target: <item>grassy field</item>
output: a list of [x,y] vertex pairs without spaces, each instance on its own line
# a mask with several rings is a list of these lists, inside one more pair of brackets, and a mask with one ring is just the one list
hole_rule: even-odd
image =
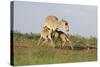
[[[58,48],[60,47],[53,48],[46,46],[39,46],[37,45],[39,37],[40,36],[32,33],[30,34],[22,34],[18,32],[15,32],[14,35],[13,45],[14,51],[13,49],[14,55],[14,65],[27,65],[31,64],[29,65],[36,64],[48,64],[63,63],[78,62],[92,61],[96,61],[97,59],[97,39],[94,37],[85,38],[81,36],[77,35],[69,35],[69,39],[70,39],[74,47],[74,50],[72,50],[69,48],[68,47],[70,46],[66,46],[63,48]],[[89,49],[86,48],[88,45]],[[59,40],[58,43],[60,42]],[[57,47],[57,44],[56,45]]]

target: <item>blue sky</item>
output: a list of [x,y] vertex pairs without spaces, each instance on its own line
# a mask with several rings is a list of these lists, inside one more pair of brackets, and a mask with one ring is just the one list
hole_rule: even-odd
[[44,22],[45,17],[49,15],[53,15],[58,17],[59,20],[63,19],[62,18],[68,21],[69,23],[69,30],[71,30],[67,33],[76,35],[89,36],[96,36],[97,38],[97,7],[95,6],[78,5],[74,5],[62,4],[57,4],[45,3],[29,2],[19,1],[15,1],[14,4],[14,31],[16,31],[16,30],[20,32],[27,33],[33,32],[34,33],[40,33],[42,29],[42,26]]

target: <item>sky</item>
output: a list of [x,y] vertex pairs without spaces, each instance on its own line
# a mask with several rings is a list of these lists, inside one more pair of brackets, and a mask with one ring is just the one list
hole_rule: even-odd
[[75,35],[88,36],[93,36],[97,37],[97,7],[92,5],[91,6],[85,5],[79,5],[63,4],[47,3],[31,2],[19,1],[15,1],[14,4],[14,31],[16,31],[24,33],[31,33],[29,32],[36,33],[40,33],[42,29],[43,24],[46,16],[50,16],[49,15],[58,17],[59,20],[63,19],[62,18],[68,21],[69,25],[69,32],[67,32],[67,33]]

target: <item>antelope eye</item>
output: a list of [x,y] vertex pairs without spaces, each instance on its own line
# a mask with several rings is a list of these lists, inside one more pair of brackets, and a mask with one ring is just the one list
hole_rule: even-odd
[[68,25],[68,23],[65,23],[65,25]]

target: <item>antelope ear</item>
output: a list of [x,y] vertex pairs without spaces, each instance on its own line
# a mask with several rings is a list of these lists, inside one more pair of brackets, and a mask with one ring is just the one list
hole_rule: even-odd
[[64,21],[63,17],[62,20],[63,21]]

